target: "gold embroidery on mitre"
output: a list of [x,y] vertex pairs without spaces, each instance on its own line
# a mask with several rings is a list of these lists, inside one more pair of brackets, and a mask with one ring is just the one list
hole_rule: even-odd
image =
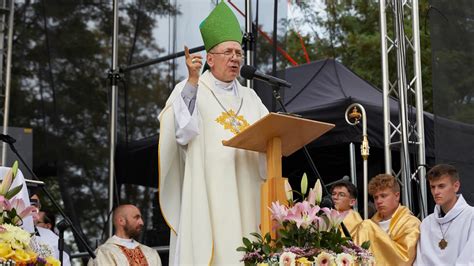
[[249,126],[249,124],[242,115],[236,115],[234,111],[232,109],[227,112],[222,112],[221,114],[215,121],[222,125],[223,125],[225,130],[230,130],[233,134],[237,134],[239,133]]

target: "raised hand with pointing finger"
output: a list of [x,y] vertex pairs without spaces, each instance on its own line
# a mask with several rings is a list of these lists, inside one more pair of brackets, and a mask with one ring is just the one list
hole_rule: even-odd
[[190,54],[189,52],[189,48],[186,46],[184,46],[186,65],[188,69],[188,75],[189,73],[188,81],[192,86],[197,87],[199,79],[200,73],[199,75],[202,65],[202,56],[199,54]]

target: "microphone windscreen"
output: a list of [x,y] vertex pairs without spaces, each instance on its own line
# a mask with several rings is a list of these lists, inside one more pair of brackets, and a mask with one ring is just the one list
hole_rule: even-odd
[[248,65],[243,65],[240,72],[241,77],[242,77],[246,79],[253,79],[254,77],[255,71],[256,73],[256,68],[253,67]]
[[331,197],[332,196],[326,195],[328,196],[324,196],[322,199],[320,206],[322,208],[326,207],[327,208],[332,208],[334,207],[333,204]]

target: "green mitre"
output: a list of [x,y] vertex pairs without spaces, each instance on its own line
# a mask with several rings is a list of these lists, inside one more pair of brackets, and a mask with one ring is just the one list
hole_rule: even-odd
[[222,0],[213,10],[205,20],[199,26],[206,50],[207,52],[215,46],[223,42],[228,41],[235,41],[241,44],[242,40],[242,35],[239,23],[235,15],[229,7]]

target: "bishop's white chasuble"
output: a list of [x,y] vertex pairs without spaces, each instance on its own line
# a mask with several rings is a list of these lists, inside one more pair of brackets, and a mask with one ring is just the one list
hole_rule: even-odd
[[221,141],[230,139],[238,132],[267,114],[268,112],[254,91],[239,84],[237,95],[225,95],[216,93],[210,73],[206,72],[200,78],[197,94],[196,105],[200,133],[185,146],[179,145],[176,141],[175,122],[172,104],[175,97],[180,97],[184,82],[177,85],[160,115],[159,168],[159,179],[160,206],[164,217],[171,229],[170,258],[170,265],[233,265],[238,264],[243,255],[235,249],[242,245],[242,237],[258,230],[260,219],[260,187],[262,180],[259,170],[262,154],[223,146]]

